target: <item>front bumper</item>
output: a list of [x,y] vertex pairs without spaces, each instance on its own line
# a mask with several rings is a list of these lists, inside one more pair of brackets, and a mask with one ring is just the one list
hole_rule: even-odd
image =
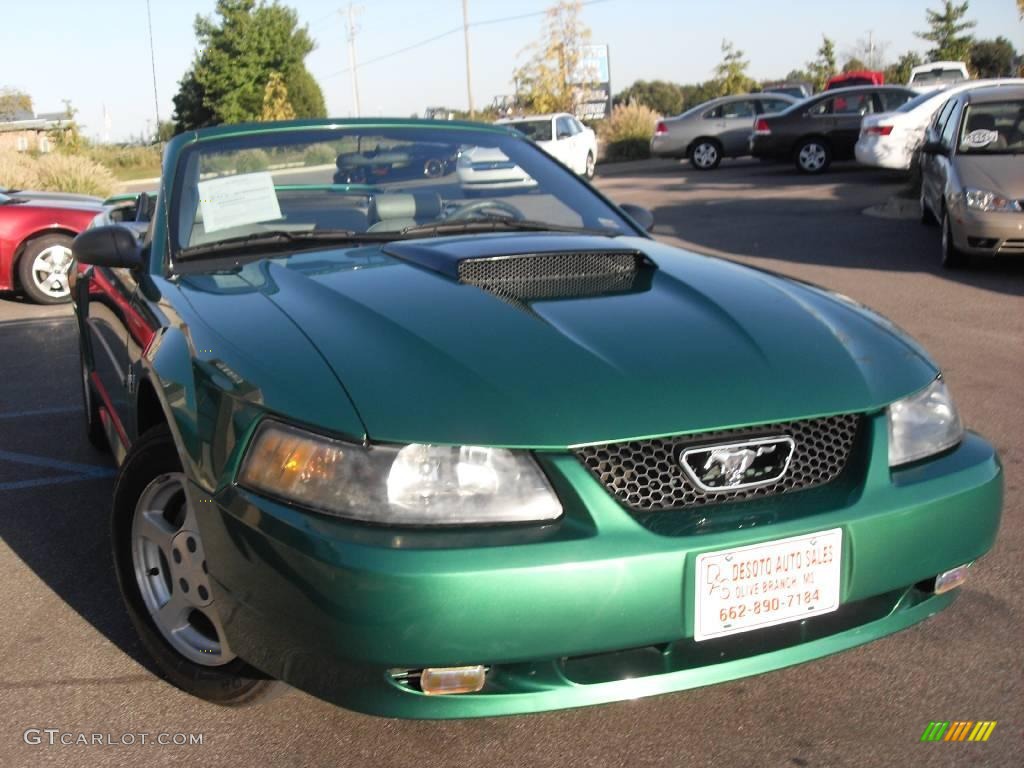
[[961,203],[951,208],[953,219],[952,229],[954,242],[958,249],[965,253],[981,256],[1009,255],[1024,256],[1024,213],[982,212],[971,210]]
[[[542,460],[566,507],[566,518],[546,532],[529,529],[429,533],[351,525],[281,506],[229,487],[216,496],[199,522],[230,646],[257,668],[320,697],[358,711],[387,716],[433,718],[488,716],[573,707],[683,690],[788,666],[868,642],[928,617],[951,602],[952,594],[934,596],[921,583],[946,569],[977,559],[991,547],[999,524],[1003,474],[991,446],[972,434],[948,454],[893,474],[888,470],[886,433],[878,417],[871,431],[867,475],[857,490],[817,513],[767,525],[689,536],[660,535],[638,524],[571,455],[549,455]],[[701,553],[835,528],[844,528],[840,612],[705,643],[693,643],[695,559]],[[388,669],[485,664],[491,668],[486,688],[476,695],[428,696],[394,681]]]

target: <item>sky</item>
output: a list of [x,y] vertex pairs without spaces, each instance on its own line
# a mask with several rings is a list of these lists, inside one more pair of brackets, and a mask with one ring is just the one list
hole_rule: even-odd
[[[69,98],[88,136],[123,141],[152,131],[156,112],[162,120],[173,116],[172,97],[196,50],[193,23],[196,14],[211,14],[216,0],[151,0],[157,97],[154,101],[145,0],[39,0],[35,2],[2,1],[0,84],[29,92],[37,112],[59,111]],[[603,0],[584,7],[583,20],[591,29],[593,42],[610,46],[612,89],[617,92],[637,79],[695,82],[708,79],[720,57],[721,40],[728,39],[746,54],[753,78],[779,78],[813,58],[824,33],[835,40],[840,59],[870,32],[891,60],[907,50],[926,51],[929,45],[912,34],[925,28],[925,8],[939,6],[941,0],[791,0],[781,3],[758,0]],[[368,63],[357,68],[363,116],[409,116],[433,105],[464,109],[467,105],[465,57],[461,29],[426,45],[370,64],[370,60],[461,27],[463,0],[358,0],[357,58]],[[285,0],[308,26],[318,46],[306,63],[323,88],[330,116],[346,117],[354,114],[342,0]],[[477,106],[489,104],[495,95],[512,93],[512,71],[522,60],[522,50],[540,34],[543,18],[535,17],[471,28],[473,92]],[[976,37],[1008,36],[1018,50],[1024,49],[1024,24],[1019,23],[1015,0],[970,0],[969,17],[977,22]],[[542,11],[552,0],[468,0],[471,23]]]

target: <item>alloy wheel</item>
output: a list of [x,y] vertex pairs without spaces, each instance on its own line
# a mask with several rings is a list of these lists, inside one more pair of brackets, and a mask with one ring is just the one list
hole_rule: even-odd
[[714,167],[718,160],[718,150],[713,144],[705,142],[697,146],[693,153],[693,160],[696,165],[703,169],[708,169]]
[[825,165],[827,158],[827,154],[825,148],[820,144],[813,142],[809,142],[802,146],[799,151],[798,160],[801,168],[808,172],[816,172],[821,170]]
[[131,542],[134,571],[144,605],[162,636],[179,653],[191,661],[204,666],[223,666],[236,657],[226,643],[224,631],[211,593],[205,553],[196,523],[195,514],[185,493],[185,479],[183,473],[169,473],[157,477],[146,487],[137,504],[132,524]]
[[41,251],[32,262],[31,271],[32,279],[39,291],[52,299],[61,299],[67,297],[70,293],[68,278],[73,262],[73,257],[71,249],[63,245],[53,245]]

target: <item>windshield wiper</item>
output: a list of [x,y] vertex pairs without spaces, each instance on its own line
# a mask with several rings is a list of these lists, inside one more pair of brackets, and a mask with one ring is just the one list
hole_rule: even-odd
[[621,232],[608,229],[597,229],[556,224],[537,220],[523,219],[514,219],[506,217],[488,217],[481,218],[451,221],[441,221],[405,227],[398,234],[402,236],[415,236],[424,234],[437,236],[458,233],[506,231],[547,231],[611,237],[622,235]]
[[364,241],[377,241],[385,239],[373,234],[363,233],[342,229],[318,229],[320,230],[299,231],[275,230],[228,238],[218,241],[182,249],[178,255],[180,259],[186,260],[209,255],[219,255],[230,252],[264,248],[285,246],[348,243]]

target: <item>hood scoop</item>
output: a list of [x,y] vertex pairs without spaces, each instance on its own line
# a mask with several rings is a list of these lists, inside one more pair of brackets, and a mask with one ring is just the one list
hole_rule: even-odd
[[607,238],[548,236],[537,239],[514,236],[479,239],[467,242],[436,240],[429,243],[394,243],[384,249],[390,255],[442,274],[463,284],[475,286],[518,306],[532,301],[591,297],[648,290],[656,265],[639,251],[610,247]]
[[521,302],[550,299],[563,299],[589,297],[635,290],[639,275],[649,263],[641,254],[634,252],[570,252],[503,256],[466,259],[458,263],[458,279],[462,283],[476,286],[500,297]]

